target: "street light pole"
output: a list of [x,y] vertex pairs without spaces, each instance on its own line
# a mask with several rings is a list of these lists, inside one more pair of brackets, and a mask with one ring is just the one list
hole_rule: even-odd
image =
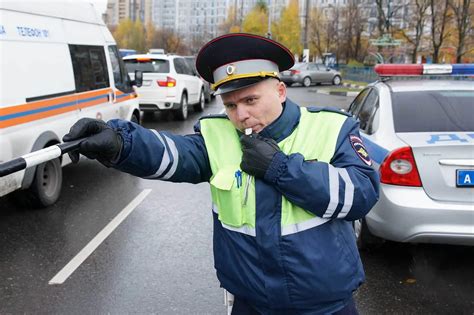
[[241,0],[240,3],[240,27],[239,29],[241,33],[242,31],[243,15],[244,1],[244,0]]
[[309,7],[309,0],[306,0],[305,5],[305,19],[304,34],[304,39],[303,37],[304,44],[303,42],[304,49],[307,49],[308,47],[308,25]]
[[268,23],[267,34],[267,38],[271,39],[272,37],[271,28],[272,10],[271,11],[272,5],[272,0],[269,0],[268,5]]
[[303,39],[303,62],[310,62],[309,58],[308,39],[308,28],[309,12],[309,8],[310,2],[311,1],[307,0],[305,2],[305,21]]

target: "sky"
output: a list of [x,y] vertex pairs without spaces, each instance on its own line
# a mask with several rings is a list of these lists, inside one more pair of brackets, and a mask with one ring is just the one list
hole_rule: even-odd
[[99,12],[100,14],[105,13],[107,4],[107,0],[88,0],[91,1]]
[[[92,2],[100,14],[105,13],[107,4],[107,0],[71,0],[74,1],[81,1]],[[18,2],[21,1],[28,2],[41,3],[45,5],[54,5],[54,3],[57,3],[62,1],[60,0],[0,0],[1,1],[7,1],[5,2],[12,1]]]

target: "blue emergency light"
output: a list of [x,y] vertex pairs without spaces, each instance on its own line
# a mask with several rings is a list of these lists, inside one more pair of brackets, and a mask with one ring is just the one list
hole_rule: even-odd
[[474,76],[474,64],[469,64],[379,64],[375,66],[374,71],[380,76],[410,76],[433,75],[440,75],[463,76]]

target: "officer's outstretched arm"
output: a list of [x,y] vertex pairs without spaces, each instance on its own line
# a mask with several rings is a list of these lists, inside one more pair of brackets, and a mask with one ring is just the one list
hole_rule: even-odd
[[96,120],[89,119],[78,121],[71,129],[70,133],[65,136],[64,141],[70,141],[78,138],[89,137],[81,143],[79,152],[91,158],[95,158],[105,165],[140,177],[178,182],[186,182],[195,183],[208,181],[210,177],[210,168],[203,138],[198,134],[183,136],[147,129],[132,122],[114,119],[106,123]]
[[316,161],[305,161],[301,154],[286,155],[280,152],[275,155],[270,166],[265,175],[265,181],[272,183],[289,201],[323,218],[336,218],[348,220],[356,220],[366,215],[378,199],[378,186],[379,180],[376,171],[370,167],[371,161],[360,139],[358,124],[351,118],[347,118],[338,137],[335,154],[329,164]]
[[150,179],[166,180],[176,182],[185,182],[196,183],[208,181],[211,175],[207,152],[205,147],[204,140],[200,134],[196,134],[183,136],[165,132],[148,129],[130,122],[119,120],[112,120],[107,123],[120,132],[124,145],[120,158],[114,166],[115,168],[134,175]]

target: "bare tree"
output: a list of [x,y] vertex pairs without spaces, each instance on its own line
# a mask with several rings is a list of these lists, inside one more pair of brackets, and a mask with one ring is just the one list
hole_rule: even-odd
[[327,50],[335,52],[337,60],[340,60],[341,54],[342,49],[339,43],[340,39],[339,40],[340,18],[340,10],[338,6],[332,7],[331,16],[328,20],[326,24],[326,38],[325,38]]
[[398,12],[403,8],[403,5],[393,5],[390,0],[375,0],[376,5],[378,14],[378,22],[377,27],[379,32],[379,36],[386,34],[393,35],[394,31],[394,27],[390,22],[391,19],[395,17]]
[[421,41],[423,33],[424,28],[426,25],[427,16],[427,12],[429,7],[429,0],[415,0],[414,13],[408,17],[409,21],[407,21],[409,26],[408,28],[408,32],[405,30],[401,30],[402,36],[413,46],[412,53],[412,63],[416,63],[417,59],[417,54]]
[[362,61],[363,57],[361,53],[362,47],[362,33],[364,29],[366,24],[362,17],[361,11],[357,0],[349,0],[348,4],[342,12],[342,20],[341,24],[342,28],[342,43],[346,60],[353,59],[358,61]]
[[163,48],[166,52],[181,54],[185,55],[190,53],[190,49],[183,43],[182,37],[177,34],[172,30],[168,29],[157,29],[152,43],[153,47],[158,48]]
[[474,7],[471,3],[471,0],[449,0],[448,2],[454,14],[454,18],[456,25],[457,34],[458,42],[456,53],[456,62],[459,63],[461,62],[461,57],[467,52],[465,48],[467,34],[472,34],[472,22],[471,20],[473,15]]
[[328,23],[324,19],[321,11],[317,8],[313,8],[310,13],[308,29],[308,38],[310,46],[315,49],[318,56],[322,58],[325,51],[325,46],[323,48],[325,23]]
[[444,42],[447,37],[449,37],[449,33],[447,30],[447,24],[449,20],[448,4],[449,0],[430,0],[431,20],[431,34],[433,50],[433,63],[439,63],[439,57],[440,49]]

